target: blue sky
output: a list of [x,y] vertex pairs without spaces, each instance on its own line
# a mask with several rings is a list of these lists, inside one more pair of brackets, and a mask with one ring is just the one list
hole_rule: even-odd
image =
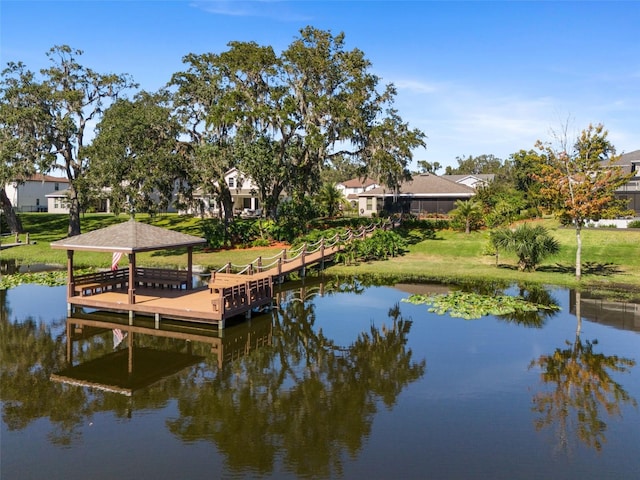
[[381,83],[393,83],[398,91],[395,105],[404,120],[427,135],[427,148],[414,151],[414,159],[456,166],[456,156],[492,154],[504,159],[518,150],[533,148],[536,140],[551,140],[551,132],[568,123],[571,139],[590,123],[604,123],[619,154],[640,148],[640,2],[548,2],[322,1],[204,1],[56,1],[2,0],[0,7],[0,61],[4,67],[8,61],[22,61],[33,71],[49,65],[45,53],[54,45],[66,44],[85,51],[80,63],[100,73],[129,73],[144,90],[155,91],[183,68],[182,57],[187,53],[223,52],[230,41],[254,41],[263,45],[272,45],[278,53],[287,47],[306,25],[345,34],[347,49],[359,48],[372,63],[371,71],[381,78]]

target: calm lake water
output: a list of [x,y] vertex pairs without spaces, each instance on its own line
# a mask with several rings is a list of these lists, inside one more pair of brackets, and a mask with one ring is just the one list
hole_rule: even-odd
[[166,322],[155,333],[153,322],[137,316],[134,330],[128,329],[126,317],[87,312],[67,319],[65,288],[27,285],[0,292],[0,335],[1,479],[233,479],[237,478],[452,479],[640,479],[640,306],[609,303],[560,289],[532,292],[507,289],[507,294],[521,294],[557,304],[562,310],[548,315],[537,313],[467,320],[429,313],[427,306],[402,302],[412,293],[442,292],[444,287],[423,285],[364,286],[355,281],[309,279],[303,284],[286,283],[278,296],[279,308],[224,330],[222,337],[206,328]]

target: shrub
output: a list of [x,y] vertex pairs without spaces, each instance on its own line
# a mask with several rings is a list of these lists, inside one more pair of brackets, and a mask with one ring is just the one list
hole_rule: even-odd
[[630,221],[627,226],[629,228],[640,228],[640,220],[632,220],[634,221]]
[[202,233],[207,242],[207,243],[210,248],[217,249],[229,246],[228,242],[225,238],[224,226],[223,222],[218,219],[206,219],[201,222]]
[[544,257],[557,253],[560,248],[560,244],[548,232],[545,228],[539,225],[534,226],[524,223],[513,230],[506,228],[502,228],[495,230],[490,233],[490,238],[491,244],[495,247],[496,253],[500,249],[515,253],[518,257],[518,262],[519,270],[534,270]]
[[281,202],[278,208],[277,217],[279,240],[283,240],[290,242],[307,231],[307,223],[312,219],[318,216],[315,208],[311,200],[305,197],[302,201],[297,201],[289,200]]
[[336,260],[344,262],[346,264],[355,263],[358,261],[365,261],[382,260],[400,255],[406,251],[407,242],[399,235],[393,231],[385,230],[376,230],[370,237],[354,240],[345,245],[343,250],[336,255]]

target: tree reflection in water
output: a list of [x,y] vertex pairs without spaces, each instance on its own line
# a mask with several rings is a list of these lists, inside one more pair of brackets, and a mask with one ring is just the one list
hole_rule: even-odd
[[[206,358],[193,368],[182,371],[129,397],[92,388],[86,388],[50,381],[51,374],[69,369],[64,331],[66,319],[45,323],[29,319],[11,321],[7,302],[3,300],[0,318],[0,398],[3,403],[3,420],[9,430],[21,430],[39,419],[48,419],[52,429],[47,436],[54,445],[69,446],[80,440],[83,430],[100,412],[109,412],[119,418],[128,418],[134,410],[164,408],[175,398],[180,414],[178,418],[167,420],[167,428],[184,441],[210,440],[225,457],[230,469],[240,472],[272,473],[276,462],[282,462],[285,469],[304,475],[340,474],[345,456],[356,456],[370,432],[374,416],[382,402],[387,408],[393,406],[402,389],[425,374],[425,361],[414,362],[406,343],[412,321],[402,317],[398,304],[389,310],[389,325],[373,326],[358,335],[350,345],[338,345],[317,327],[313,299],[317,294],[344,291],[355,293],[365,291],[360,285],[335,283],[316,290],[305,288],[283,293],[279,309],[273,311],[271,317],[264,317],[272,334],[270,343],[252,351],[249,355],[220,364],[209,345],[144,335],[135,335],[136,347],[149,347],[159,350],[186,350]],[[112,330],[96,329],[102,331],[71,344],[75,364],[85,364],[113,354]],[[6,292],[0,291],[1,299],[6,300]],[[251,322],[257,327],[258,317]]]
[[226,456],[229,468],[238,471],[253,471],[265,474],[273,471],[275,461],[280,455],[286,468],[300,475],[324,476],[341,473],[343,455],[356,456],[370,432],[372,422],[380,400],[388,407],[393,405],[402,389],[425,373],[425,361],[413,362],[411,351],[405,346],[412,321],[402,318],[398,304],[390,309],[391,326],[371,327],[370,331],[361,333],[352,345],[345,346],[337,345],[314,328],[316,318],[314,305],[305,289],[301,288],[280,301],[281,308],[273,312],[274,332],[272,345],[261,349],[239,362],[227,365],[212,379],[195,378],[186,383],[179,396],[180,417],[168,423],[170,430],[187,441],[202,439],[212,441]]
[[570,453],[572,449],[571,439],[575,438],[587,446],[600,451],[606,440],[605,434],[607,425],[601,417],[604,412],[609,416],[620,415],[621,404],[630,404],[637,407],[637,401],[629,395],[622,385],[615,381],[612,375],[626,372],[637,363],[631,359],[594,352],[594,347],[599,341],[582,341],[580,337],[582,321],[580,311],[580,293],[577,292],[576,310],[577,322],[575,342],[566,341],[566,348],[557,348],[552,355],[543,355],[531,362],[530,368],[538,367],[542,370],[541,377],[542,382],[550,387],[548,391],[537,393],[533,399],[533,411],[539,415],[534,423],[537,430],[556,425],[557,445],[558,450]]
[[552,307],[548,309],[539,309],[535,311],[526,311],[520,310],[507,314],[496,317],[508,323],[512,323],[531,328],[541,328],[546,324],[547,320],[556,315],[559,309],[557,301],[548,289],[538,286],[529,286],[519,285],[517,296],[530,303]]

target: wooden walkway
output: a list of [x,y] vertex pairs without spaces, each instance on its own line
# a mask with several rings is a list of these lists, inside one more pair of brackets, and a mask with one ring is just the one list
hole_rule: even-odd
[[214,324],[220,329],[224,328],[226,320],[241,315],[249,318],[252,312],[273,306],[274,284],[281,283],[290,273],[299,272],[303,277],[307,268],[318,264],[322,269],[325,262],[331,259],[350,241],[370,235],[378,227],[370,227],[341,238],[338,234],[330,240],[322,239],[314,245],[306,244],[297,249],[285,250],[271,258],[259,257],[251,264],[239,266],[229,263],[217,271],[212,272],[210,281],[206,287],[192,288],[173,272],[160,269],[137,268],[133,293],[126,275],[122,271],[104,272],[75,277],[68,290],[69,317],[73,316],[74,307],[93,308],[116,312],[128,312],[131,326],[136,314],[154,316],[157,328],[162,318],[166,318]]

